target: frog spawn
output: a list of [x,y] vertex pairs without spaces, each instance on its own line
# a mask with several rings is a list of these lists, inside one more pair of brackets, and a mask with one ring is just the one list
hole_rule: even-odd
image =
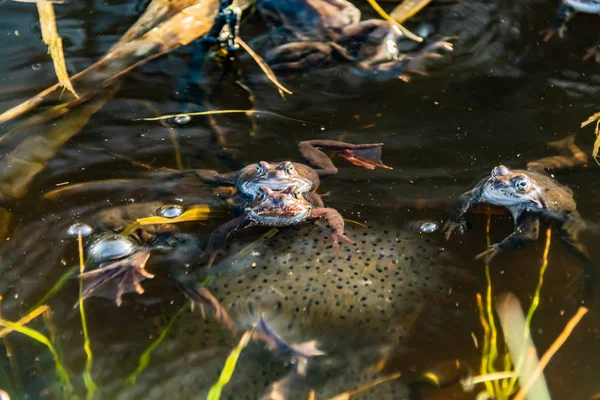
[[[243,255],[238,251],[247,244],[235,241],[229,250],[230,256],[210,269],[217,274],[207,285],[235,321],[239,330],[248,329],[263,320],[286,343],[316,342],[316,347],[325,354],[309,358],[305,377],[299,375],[290,360],[270,352],[263,343],[251,342],[241,355],[231,382],[224,389],[223,398],[248,399],[274,398],[275,393],[285,394],[286,399],[306,399],[313,388],[317,398],[329,398],[373,382],[379,375],[366,369],[381,360],[389,349],[405,342],[416,318],[427,309],[431,297],[455,301],[459,291],[455,283],[465,284],[471,280],[468,274],[450,262],[451,256],[417,232],[397,231],[389,225],[374,224],[367,229],[352,225],[348,226],[348,236],[358,243],[357,247],[344,244],[336,253],[330,243],[321,241],[324,228],[312,225],[288,228]],[[212,321],[200,321],[191,314],[178,321],[169,344],[164,344],[169,351],[162,354],[163,360],[151,365],[142,378],[153,384],[149,399],[163,398],[167,393],[182,398],[203,398],[216,380],[227,355],[237,342]],[[368,395],[383,399],[408,399],[407,386],[393,380],[368,391]],[[443,337],[445,333],[435,318],[428,320],[429,334]],[[178,354],[186,354],[187,366],[182,370]],[[134,398],[136,393],[130,392],[122,398]]]

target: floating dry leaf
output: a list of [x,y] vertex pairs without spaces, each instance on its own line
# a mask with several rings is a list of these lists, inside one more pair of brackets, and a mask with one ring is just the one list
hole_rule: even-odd
[[57,30],[56,21],[53,5],[49,0],[38,0],[37,3],[43,41],[49,47],[49,52],[53,60],[55,72],[61,85],[71,92],[75,97],[79,97],[71,83],[67,72],[61,37],[59,35]]

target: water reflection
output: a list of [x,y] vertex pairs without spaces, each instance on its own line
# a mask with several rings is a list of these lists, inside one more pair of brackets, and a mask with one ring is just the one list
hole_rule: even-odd
[[[408,25],[425,27],[432,40],[455,35],[453,55],[432,62],[426,77],[413,76],[408,84],[399,80],[376,81],[335,68],[280,78],[294,93],[283,98],[245,54],[236,73],[209,63],[202,78],[213,87],[204,100],[190,106],[245,110],[254,107],[308,122],[293,121],[266,114],[177,118],[169,129],[158,122],[137,119],[181,111],[176,93],[187,78],[189,48],[183,48],[123,75],[119,91],[31,180],[12,212],[6,243],[0,249],[2,318],[18,321],[78,260],[77,232],[122,230],[137,218],[153,216],[164,204],[180,204],[160,209],[158,215],[172,219],[193,204],[222,205],[213,190],[192,179],[166,181],[164,169],[212,169],[229,173],[259,160],[297,160],[297,143],[317,137],[356,143],[385,143],[385,160],[394,171],[364,171],[336,157],[337,178],[321,182],[318,192],[348,220],[345,226],[359,246],[331,250],[318,225],[284,229],[270,237],[262,230],[232,237],[227,257],[207,272],[198,260],[210,234],[223,220],[178,224],[178,233],[156,246],[147,267],[169,279],[176,273],[202,283],[231,314],[240,333],[262,319],[288,345],[316,340],[324,355],[310,358],[303,377],[289,358],[253,340],[244,351],[223,397],[255,399],[274,394],[306,399],[314,389],[318,398],[329,398],[401,372],[402,376],[363,392],[364,398],[399,399],[419,394],[425,398],[474,398],[457,384],[440,389],[414,385],[426,371],[439,371],[437,363],[457,360],[475,372],[479,369],[483,335],[474,293],[485,291],[484,265],[472,259],[486,244],[486,215],[472,215],[472,228],[459,240],[447,243],[438,230],[454,199],[501,162],[517,169],[547,154],[544,143],[564,137],[597,109],[598,66],[580,61],[581,56],[597,34],[595,19],[583,17],[564,40],[538,46],[537,32],[547,26],[556,5],[552,2],[498,0],[449,5],[432,3]],[[115,308],[113,298],[92,297],[85,302],[94,361],[93,376],[100,388],[96,398],[204,398],[239,339],[199,307],[190,313],[184,292],[160,279],[146,279],[143,295],[124,296],[121,308]],[[35,31],[35,5],[1,3],[3,85],[0,108],[6,110],[54,83],[53,68]],[[79,72],[99,59],[140,14],[141,2],[56,6],[70,70]],[[553,239],[540,304],[533,322],[533,341],[543,350],[555,338],[577,306],[581,268],[579,263]],[[598,318],[594,306],[545,372],[555,398],[588,398],[599,391],[595,375],[600,349],[593,341]],[[76,308],[79,281],[73,275],[49,302],[54,314],[49,322],[40,318],[27,325],[53,336],[81,398],[87,390],[80,377],[85,365],[80,316]],[[51,356],[45,349],[12,332],[7,338],[17,354],[19,377],[0,382],[11,393],[25,393],[31,398],[53,398],[58,385]],[[520,252],[496,257],[490,270],[495,293],[514,291],[528,305],[536,284],[544,245],[543,239]],[[560,181],[573,189],[583,218],[597,222],[600,190],[594,165],[560,175]],[[242,25],[241,37],[254,38],[257,48],[270,39],[256,14]],[[1,141],[2,154],[9,154],[26,135],[46,133],[55,123],[51,121]],[[505,215],[493,213],[490,229],[494,243],[513,231],[512,221]],[[581,237],[594,261],[600,260],[595,236],[588,232]],[[590,130],[578,135],[578,144],[589,154],[594,139]],[[136,376],[142,354],[160,337],[147,366]],[[130,207],[153,201],[141,215]],[[122,206],[117,216],[103,214],[112,206]],[[362,20],[376,17],[365,7]],[[2,368],[11,371],[9,360],[1,359]],[[1,123],[3,134],[16,124]],[[400,50],[414,45],[398,41]]]

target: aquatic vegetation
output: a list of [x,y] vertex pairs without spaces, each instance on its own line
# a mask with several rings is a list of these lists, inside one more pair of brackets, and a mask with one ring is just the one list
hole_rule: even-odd
[[16,322],[8,321],[0,318],[0,325],[6,328],[7,332],[15,331],[27,336],[32,339],[45,345],[51,353],[55,363],[56,373],[60,381],[64,391],[63,396],[65,398],[70,398],[74,391],[73,387],[70,381],[69,375],[63,364],[58,352],[48,337],[40,332],[26,326],[24,325],[37,316],[50,310],[49,308],[43,306],[22,318],[22,319]]
[[[93,355],[90,343],[87,321],[84,305],[83,286],[83,280],[79,279],[79,287],[78,302],[84,341],[84,349],[86,356],[86,360],[83,375],[84,384],[87,390],[87,398],[92,399],[98,388],[91,375],[91,373],[93,362]],[[82,234],[79,231],[78,238],[79,264],[79,271],[80,275],[84,274],[85,266]]]
[[[417,42],[422,42],[423,38],[420,37],[411,32],[402,25],[400,21],[393,17],[387,14],[378,4],[375,0],[367,0],[374,10],[383,18],[394,23],[404,35],[408,38]],[[407,15],[411,13],[410,11],[404,13]],[[417,3],[415,8],[420,7]],[[405,3],[410,3],[406,0]],[[416,13],[417,11],[413,12]]]
[[403,0],[402,3],[397,6],[388,14],[400,24],[415,15],[432,1],[430,0]]
[[218,381],[211,387],[206,400],[219,400],[220,398],[222,389],[230,380],[235,370],[238,359],[242,351],[248,344],[252,336],[252,330],[244,332],[238,344],[231,352],[227,358],[224,366],[222,370]]
[[152,353],[164,340],[173,326],[176,321],[185,309],[191,306],[189,301],[185,303],[163,328],[158,336],[141,355],[139,361],[138,366],[136,369],[126,380],[127,385],[134,385],[137,379],[144,371],[148,366],[150,362]]
[[65,61],[61,37],[59,36],[56,25],[56,20],[53,5],[49,0],[37,0],[36,2],[39,15],[43,41],[49,48],[49,52],[53,60],[56,74],[61,85],[71,92],[77,99],[79,97],[72,85],[69,79]]
[[581,128],[582,128],[596,121],[595,131],[596,139],[594,143],[594,147],[593,149],[592,156],[598,165],[600,165],[599,153],[600,151],[600,111],[591,116],[585,121],[581,123]]

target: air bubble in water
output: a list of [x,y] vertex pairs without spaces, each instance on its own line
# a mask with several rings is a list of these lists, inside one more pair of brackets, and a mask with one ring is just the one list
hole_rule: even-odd
[[166,218],[176,218],[182,215],[184,211],[183,207],[179,205],[167,205],[159,208],[156,213],[158,216]]
[[79,233],[83,237],[87,237],[93,233],[93,229],[91,226],[84,223],[75,223],[69,227],[67,231],[68,236],[78,237]]

